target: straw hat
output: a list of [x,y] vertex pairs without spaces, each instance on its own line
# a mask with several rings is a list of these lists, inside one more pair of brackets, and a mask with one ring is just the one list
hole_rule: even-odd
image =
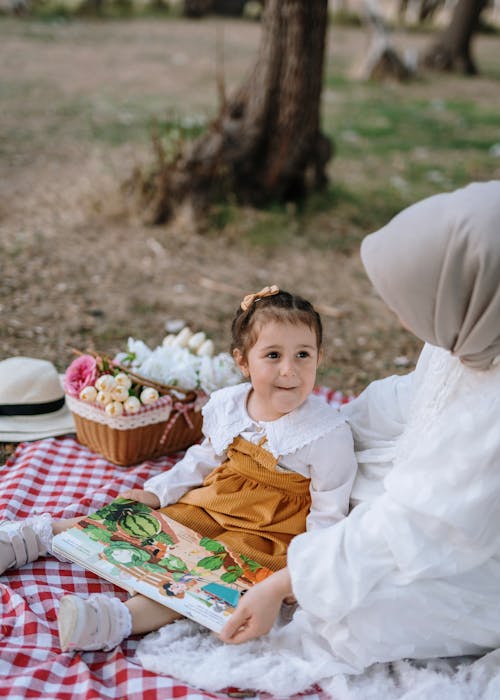
[[0,442],[19,442],[40,439],[75,432],[72,415],[66,406],[64,392],[60,378],[54,365],[47,360],[25,357],[11,357],[0,362]]

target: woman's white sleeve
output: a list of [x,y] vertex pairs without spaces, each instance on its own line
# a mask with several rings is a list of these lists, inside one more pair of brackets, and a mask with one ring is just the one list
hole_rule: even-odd
[[393,565],[393,559],[384,537],[381,535],[377,515],[367,503],[355,508],[348,516],[332,526],[325,528],[317,528],[295,537],[289,546],[287,560],[291,576],[293,592],[301,608],[321,619],[334,623],[359,604],[380,579],[390,571]]
[[341,412],[351,426],[358,465],[358,470],[351,494],[351,504],[356,505],[367,500],[371,500],[382,493],[383,480],[392,467],[395,442],[404,430],[413,393],[414,373],[401,376],[395,375],[372,383],[355,399],[341,408]]
[[388,441],[392,441],[403,432],[406,422],[411,398],[414,372],[402,376],[396,375],[372,382],[357,398],[341,407],[340,412],[350,424],[353,432],[356,450],[370,449],[386,445]]
[[189,448],[182,459],[169,470],[155,476],[145,482],[144,489],[153,493],[159,498],[161,507],[174,503],[190,489],[200,486],[208,474],[225,460],[225,455],[216,455],[208,437],[200,444],[194,445]]
[[352,433],[347,423],[341,423],[326,435],[313,443],[308,459],[310,463],[310,483],[311,507],[307,519],[307,530],[321,527],[326,527],[335,523],[347,515],[349,507],[349,501],[357,466],[354,450]]

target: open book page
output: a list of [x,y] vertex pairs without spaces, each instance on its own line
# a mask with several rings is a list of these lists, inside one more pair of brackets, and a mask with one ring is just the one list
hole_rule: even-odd
[[234,611],[240,597],[250,586],[270,575],[272,571],[241,555],[228,550],[222,543],[202,536],[161,513],[135,501],[119,498],[81,521],[75,526],[53,537],[53,551],[108,580],[131,593],[140,593],[217,632],[221,630],[228,618]]

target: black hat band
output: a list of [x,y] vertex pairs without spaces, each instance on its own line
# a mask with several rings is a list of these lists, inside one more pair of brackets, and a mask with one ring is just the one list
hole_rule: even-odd
[[54,412],[62,408],[65,403],[65,397],[49,402],[23,404],[0,404],[0,415],[7,416],[24,416],[46,414]]

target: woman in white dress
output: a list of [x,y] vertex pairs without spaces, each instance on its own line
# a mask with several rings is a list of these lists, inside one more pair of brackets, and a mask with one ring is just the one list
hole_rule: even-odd
[[[230,647],[193,629],[190,640],[180,645],[174,624],[165,638],[151,636],[140,643],[139,658],[145,667],[179,676],[185,680],[213,690],[232,685],[263,690],[280,695],[301,691],[316,682],[328,689],[337,674],[358,674],[376,662],[483,654],[500,646],[500,181],[473,184],[451,193],[436,195],[411,206],[362,242],[361,255],[367,272],[376,290],[405,326],[426,343],[413,373],[373,382],[355,401],[345,407],[355,438],[359,470],[353,493],[354,507],[347,518],[333,526],[295,537],[288,551],[288,566],[249,591],[220,636]],[[273,625],[283,599],[293,593],[300,608],[287,626]]]

